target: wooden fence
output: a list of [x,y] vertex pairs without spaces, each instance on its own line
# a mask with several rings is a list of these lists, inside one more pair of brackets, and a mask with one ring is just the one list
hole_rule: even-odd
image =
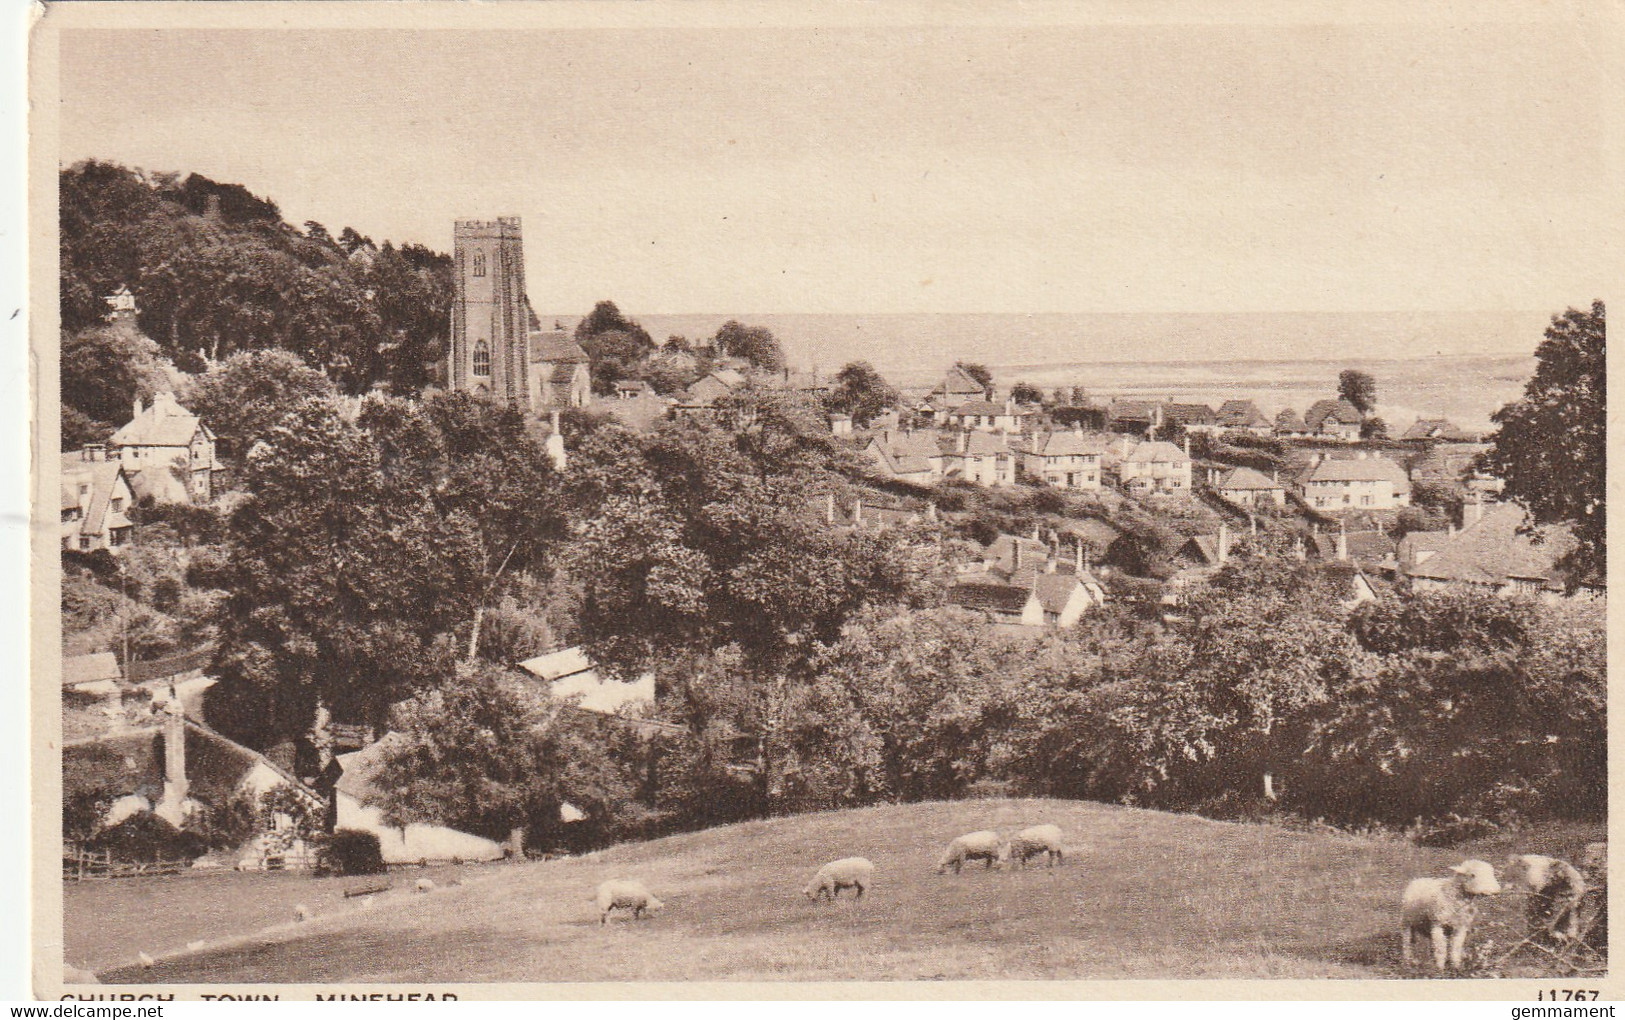
[[188,872],[191,868],[191,861],[162,859],[149,862],[127,862],[114,860],[110,851],[99,852],[80,849],[65,849],[63,855],[63,879],[80,881],[142,876],[174,875]]

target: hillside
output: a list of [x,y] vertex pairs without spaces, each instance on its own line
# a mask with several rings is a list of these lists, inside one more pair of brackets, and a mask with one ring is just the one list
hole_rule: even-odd
[[[1438,873],[1470,852],[1504,860],[1508,846],[1425,850],[1400,841],[1305,833],[1083,802],[1044,800],[984,800],[879,807],[746,823],[616,848],[583,859],[468,868],[460,885],[414,896],[412,871],[392,875],[395,888],[367,909],[342,897],[341,888],[366,881],[289,879],[278,886],[286,904],[266,915],[290,919],[294,902],[307,903],[318,917],[160,961],[156,968],[103,971],[103,981],[182,982],[375,982],[679,980],[994,979],[1400,976],[1394,921],[1399,890],[1410,876]],[[953,835],[983,827],[1010,827],[1054,821],[1068,833],[1069,858],[1059,869],[936,875],[939,848]],[[877,864],[876,886],[864,901],[814,906],[799,894],[808,877],[823,861],[850,854],[865,854]],[[613,876],[642,878],[667,905],[655,920],[600,925],[590,898],[597,883]],[[164,896],[171,918],[153,918],[156,898],[140,896],[145,930],[169,930],[173,945],[147,947],[154,952],[185,946],[211,908],[184,895]],[[68,886],[68,918],[94,918],[100,932],[117,925],[110,885],[95,890]],[[1510,895],[1493,905],[1483,936],[1505,946],[1520,899]],[[94,965],[94,933],[68,931],[68,959]],[[251,875],[206,879],[219,895]],[[74,909],[79,896],[101,896],[95,911]],[[1571,849],[1523,843],[1519,850]]]

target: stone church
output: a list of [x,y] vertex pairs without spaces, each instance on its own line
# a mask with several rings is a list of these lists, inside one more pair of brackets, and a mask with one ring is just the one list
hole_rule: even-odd
[[587,406],[592,397],[588,355],[559,324],[545,330],[529,304],[526,294],[520,218],[502,217],[492,221],[458,220],[454,227],[455,294],[452,309],[447,381],[450,389],[467,391],[513,404],[539,417],[557,409]]

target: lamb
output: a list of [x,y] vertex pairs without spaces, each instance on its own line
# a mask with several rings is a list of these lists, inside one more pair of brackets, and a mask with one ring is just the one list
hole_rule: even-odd
[[1544,855],[1527,854],[1511,858],[1506,873],[1509,884],[1523,886],[1531,893],[1527,907],[1527,919],[1531,934],[1552,933],[1560,940],[1573,941],[1579,938],[1581,924],[1580,907],[1588,885],[1580,872],[1567,862]]
[[1057,825],[1047,824],[1028,828],[1010,837],[999,849],[999,862],[1002,867],[1009,867],[1019,863],[1024,868],[1028,859],[1043,853],[1049,867],[1053,867],[1064,860],[1062,832]]
[[939,863],[936,873],[941,874],[951,867],[955,874],[959,874],[966,861],[980,859],[984,861],[986,868],[990,868],[999,857],[1001,842],[997,833],[988,829],[959,836],[950,842]]
[[606,924],[611,911],[617,908],[630,909],[635,920],[646,913],[650,915],[663,908],[664,904],[650,893],[641,882],[622,879],[613,879],[602,883],[597,887],[596,902],[600,912],[600,924]]
[[1406,964],[1413,962],[1412,939],[1418,932],[1426,932],[1432,943],[1435,969],[1444,970],[1447,960],[1452,968],[1460,970],[1465,942],[1477,912],[1476,899],[1501,892],[1493,866],[1480,860],[1468,860],[1451,868],[1453,878],[1416,878],[1405,889],[1403,900],[1402,958]]
[[874,865],[864,857],[848,857],[828,863],[821,867],[803,891],[809,900],[816,902],[821,896],[831,900],[837,899],[842,888],[856,888],[855,899],[861,899],[872,881]]
[[426,878],[418,878],[415,884],[415,890],[419,893],[428,893],[433,892],[436,887],[435,883],[432,879]]

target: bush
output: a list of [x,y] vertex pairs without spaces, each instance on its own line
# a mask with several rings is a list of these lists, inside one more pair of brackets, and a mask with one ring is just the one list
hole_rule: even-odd
[[382,856],[380,841],[377,835],[371,832],[353,829],[339,829],[323,841],[318,851],[317,869],[320,873],[339,875],[363,875],[384,873],[387,869]]
[[163,819],[149,812],[143,812],[134,815],[96,835],[86,844],[90,850],[109,851],[115,859],[128,862],[151,862],[161,860],[193,860],[206,854],[210,849],[207,840],[198,834],[178,829]]

